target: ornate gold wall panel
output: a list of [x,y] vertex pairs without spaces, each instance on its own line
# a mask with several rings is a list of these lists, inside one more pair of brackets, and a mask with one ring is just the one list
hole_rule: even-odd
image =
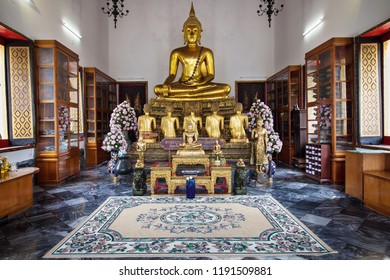
[[33,100],[31,84],[30,61],[30,54],[29,47],[9,47],[10,71],[10,87],[12,126],[12,138],[17,139],[34,138],[33,123],[33,107],[32,109]]
[[381,136],[381,130],[380,123],[381,125],[380,92],[378,59],[378,44],[374,43],[367,43],[365,44],[361,44],[360,55],[360,88],[359,92],[360,108],[360,131],[361,137],[366,137]]

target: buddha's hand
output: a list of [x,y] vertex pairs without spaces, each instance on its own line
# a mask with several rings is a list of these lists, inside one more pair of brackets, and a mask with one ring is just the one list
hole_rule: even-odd
[[181,83],[184,85],[188,87],[195,87],[201,84],[202,83],[198,82],[190,80],[191,81],[186,81],[185,83]]

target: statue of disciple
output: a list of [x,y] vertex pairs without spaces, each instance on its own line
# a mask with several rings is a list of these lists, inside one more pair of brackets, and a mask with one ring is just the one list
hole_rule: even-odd
[[212,106],[212,115],[206,117],[205,125],[206,131],[209,137],[212,138],[220,138],[221,134],[221,130],[225,129],[224,128],[224,117],[219,115],[218,114],[218,104],[214,103]]
[[151,107],[149,103],[145,104],[143,109],[144,113],[144,115],[141,115],[138,119],[138,127],[139,135],[144,137],[144,134],[153,132],[154,129],[156,129],[156,121],[155,117],[151,116],[150,115]]
[[256,166],[256,172],[262,172],[262,168],[263,164],[268,164],[267,148],[268,146],[268,136],[267,131],[263,126],[263,121],[261,117],[259,117],[257,121],[256,128],[253,129],[251,133],[251,137],[253,140],[253,154],[254,162]]
[[[226,98],[230,91],[231,87],[227,84],[216,83],[212,82],[215,76],[214,63],[214,58],[212,50],[199,45],[202,33],[202,27],[201,23],[196,17],[193,5],[192,3],[189,16],[183,25],[183,34],[185,46],[175,49],[171,52],[169,66],[169,75],[162,85],[156,85],[154,90],[156,95],[160,98],[164,98],[186,100],[213,99],[222,98]],[[181,79],[175,81],[180,62],[182,70]]]
[[172,114],[173,110],[173,106],[172,105],[168,105],[166,109],[167,111],[167,115],[161,118],[161,129],[165,138],[176,138],[176,129],[180,128],[179,127],[179,121],[178,117],[173,117]]
[[196,133],[198,137],[199,135],[198,126],[199,124],[199,128],[202,129],[202,119],[201,117],[197,117],[193,111],[191,111],[190,115],[185,116],[183,122],[183,131],[187,131],[190,124],[192,124],[193,129]]
[[230,142],[248,142],[248,140],[246,136],[245,130],[248,129],[248,119],[247,115],[241,113],[243,107],[241,103],[236,103],[235,107],[236,113],[235,115],[231,116],[229,124],[230,134],[231,132],[231,138]]

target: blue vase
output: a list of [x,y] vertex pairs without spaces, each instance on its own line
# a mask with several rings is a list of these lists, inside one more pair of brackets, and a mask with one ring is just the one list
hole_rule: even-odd
[[195,198],[195,179],[191,177],[190,178],[186,180],[186,195],[187,199],[191,199]]

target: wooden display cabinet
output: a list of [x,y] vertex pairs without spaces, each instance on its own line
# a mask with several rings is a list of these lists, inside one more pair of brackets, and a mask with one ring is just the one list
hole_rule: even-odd
[[86,116],[86,166],[95,166],[110,158],[110,153],[105,151],[101,147],[105,136],[110,130],[109,124],[112,111],[114,110],[117,105],[117,100],[116,81],[96,68],[92,67],[86,67],[84,70],[84,84]]
[[267,79],[267,104],[273,112],[275,131],[279,133],[280,138],[283,143],[282,151],[278,155],[278,159],[290,165],[292,164],[292,161],[295,154],[295,146],[294,142],[296,129],[292,125],[292,118],[291,113],[295,105],[297,107],[303,106],[300,104],[301,86],[301,66],[297,65],[293,65],[285,68]]
[[37,176],[37,183],[40,185],[57,185],[68,177],[77,174],[80,170],[79,129],[79,88],[78,63],[79,59],[78,55],[57,41],[51,40],[36,40],[34,51],[35,56],[36,82],[37,134],[36,159],[37,167],[41,168]]
[[305,54],[306,66],[306,87],[307,109],[307,144],[329,144],[331,147],[331,155],[329,161],[322,163],[331,166],[331,182],[334,184],[344,184],[345,178],[345,151],[354,148],[353,94],[353,38],[333,38]]

